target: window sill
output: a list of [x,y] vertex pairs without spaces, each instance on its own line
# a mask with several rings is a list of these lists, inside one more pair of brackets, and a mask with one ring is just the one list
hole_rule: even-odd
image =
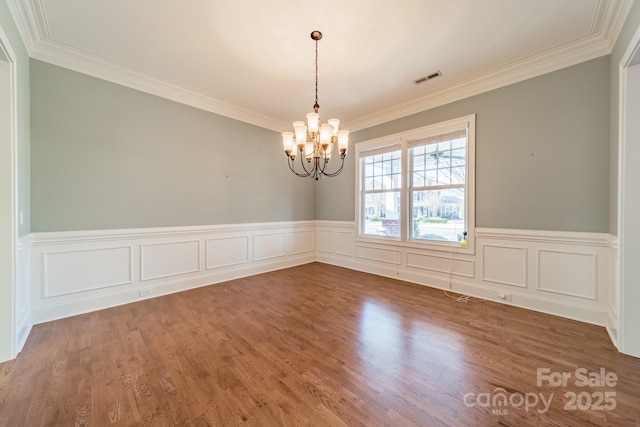
[[358,235],[355,239],[356,243],[362,243],[388,245],[396,246],[401,248],[427,250],[428,251],[452,253],[458,254],[475,255],[474,239],[470,238],[467,247],[462,247],[459,242],[449,242],[427,241],[410,240],[406,241],[391,237],[366,235]]

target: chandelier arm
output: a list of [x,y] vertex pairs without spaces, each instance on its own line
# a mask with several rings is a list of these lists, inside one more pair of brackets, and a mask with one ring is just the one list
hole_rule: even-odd
[[295,171],[293,164],[294,164],[294,160],[293,160],[290,158],[289,158],[287,163],[288,163],[290,170],[299,177],[310,177],[308,176],[312,175],[303,168],[307,173],[300,173]]
[[325,157],[326,155],[326,150],[322,148],[321,155],[319,158],[320,168],[320,174],[324,176],[325,175],[325,170],[327,166],[328,162]]
[[306,160],[306,156],[303,156],[301,151],[300,160],[300,162],[301,166],[305,172],[309,175],[311,175],[313,172],[314,168],[308,169],[306,167],[304,163]]
[[340,168],[336,171],[332,173],[324,172],[324,170],[323,169],[322,175],[328,177],[334,177],[338,175],[342,172],[344,165],[344,157],[341,156],[341,160],[342,160]]
[[302,168],[305,172],[307,174],[302,176],[308,177],[306,176],[311,176],[314,172],[316,168],[316,164],[314,163],[312,167],[310,162],[310,169],[307,169],[307,168],[304,163],[306,160],[306,156],[303,156],[301,152],[300,159],[300,163],[302,167]]
[[331,160],[326,157],[327,153],[327,150],[323,148],[321,151],[321,155],[320,157],[322,165],[321,169],[320,170],[320,174],[322,175],[331,176],[327,173],[325,173],[326,167],[327,169],[329,161]]
[[325,159],[326,154],[326,150],[322,149],[322,156],[316,158],[316,168],[317,172],[314,176],[318,176],[323,178],[326,177],[334,177],[341,173],[343,169],[344,165],[344,158],[347,157],[343,154],[340,154],[341,164],[340,168],[336,171],[331,173],[326,171],[329,161]]

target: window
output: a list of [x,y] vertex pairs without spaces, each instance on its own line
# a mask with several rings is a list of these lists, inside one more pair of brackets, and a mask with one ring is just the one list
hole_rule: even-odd
[[364,234],[390,236],[397,238],[401,237],[400,228],[402,173],[400,144],[374,149],[363,153],[361,158],[363,187],[362,192],[362,205],[364,221]]
[[360,238],[386,239],[431,246],[435,249],[457,248],[467,232],[468,251],[473,251],[474,203],[475,115],[445,122],[362,143],[356,145],[358,184],[357,218]]

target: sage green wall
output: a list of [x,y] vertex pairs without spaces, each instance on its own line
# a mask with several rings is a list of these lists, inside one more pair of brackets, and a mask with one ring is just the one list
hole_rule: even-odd
[[6,1],[0,1],[0,25],[5,33],[16,56],[17,102],[17,133],[18,145],[17,153],[18,209],[23,212],[24,220],[23,224],[19,226],[18,233],[20,237],[30,233],[31,200],[30,163],[30,99],[29,90],[30,86],[29,79],[29,58],[24,45],[7,6]]
[[32,175],[33,231],[50,231],[316,219],[354,221],[354,143],[473,113],[477,114],[476,221],[479,227],[608,232],[610,228],[610,183],[609,142],[610,64],[607,56],[354,133],[344,172],[339,177],[315,182],[294,177],[284,166],[279,134],[34,60],[31,64]]
[[618,171],[619,101],[619,82],[620,62],[628,47],[633,36],[640,27],[640,1],[635,1],[630,11],[612,52],[611,56],[610,89],[610,124],[610,159],[609,163],[610,169],[609,196],[609,233],[617,235],[618,217]]
[[[356,143],[470,114],[476,114],[476,225],[480,227],[564,231],[609,232],[609,55],[551,73],[353,133],[351,140]],[[354,159],[352,150],[346,171],[336,179],[322,181],[317,191],[316,219],[354,221],[355,197]]]
[[293,176],[288,169],[278,133],[147,94],[36,60],[31,60],[31,149],[33,221],[32,232],[200,225],[298,220],[313,220],[315,213],[315,182]]

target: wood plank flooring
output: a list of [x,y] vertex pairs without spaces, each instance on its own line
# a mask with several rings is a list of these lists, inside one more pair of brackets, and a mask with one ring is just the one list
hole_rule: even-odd
[[[490,302],[458,302],[441,291],[323,264],[313,263],[34,326],[24,349],[17,359],[0,365],[0,426],[223,426],[246,425],[279,426],[490,426],[586,426],[637,425],[640,418],[640,360],[617,353],[603,328]],[[593,382],[583,387],[580,367]],[[609,383],[595,383],[603,369]],[[546,375],[538,385],[538,369],[546,369]],[[569,372],[566,385],[554,381]]]

